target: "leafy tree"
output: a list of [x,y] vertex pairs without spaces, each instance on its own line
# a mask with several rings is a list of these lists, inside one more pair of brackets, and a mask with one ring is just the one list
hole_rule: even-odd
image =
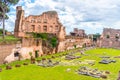
[[74,45],[75,50],[77,46],[74,44]]
[[4,30],[0,29],[0,35],[4,32],[2,31]]
[[98,33],[97,33],[93,35],[93,41],[97,41],[97,39],[99,39],[101,35]]
[[32,52],[29,52],[29,55],[32,56]]
[[[3,29],[0,29],[0,36],[3,32]],[[7,30],[4,31],[7,32]]]
[[57,38],[55,37],[54,36],[51,40],[52,47],[56,47],[57,45]]
[[17,4],[19,1],[20,0],[0,0],[0,20],[4,21],[3,22],[3,40],[5,36],[5,19],[6,19],[9,17],[5,14],[8,13],[10,10],[10,6],[13,5]]

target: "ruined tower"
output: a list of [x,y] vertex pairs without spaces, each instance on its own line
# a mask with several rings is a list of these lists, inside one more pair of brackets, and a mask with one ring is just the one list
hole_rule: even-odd
[[24,32],[23,28],[22,25],[23,27],[24,15],[24,9],[23,11],[21,6],[17,6],[16,9],[16,15],[15,26],[14,33],[15,37],[21,37],[25,35]]

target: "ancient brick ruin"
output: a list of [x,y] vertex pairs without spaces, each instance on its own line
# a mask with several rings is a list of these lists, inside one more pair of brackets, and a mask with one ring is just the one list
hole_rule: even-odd
[[[65,27],[60,23],[57,12],[55,11],[49,11],[42,13],[44,14],[38,15],[31,15],[27,17],[24,17],[24,11],[21,6],[18,6],[16,9],[16,17],[14,33],[15,37],[23,38],[20,44],[22,46],[18,47],[16,46],[12,49],[11,54],[8,55],[4,60],[6,62],[11,62],[19,59],[19,56],[14,55],[16,54],[16,53],[22,56],[21,60],[22,59],[29,59],[30,57],[29,52],[32,52],[33,58],[35,55],[36,51],[38,51],[39,56],[61,52],[67,50],[74,49],[76,45],[76,48],[82,47],[85,44],[89,46],[90,44],[91,46],[91,40],[84,37],[86,36],[86,35],[84,30],[82,30],[75,28],[73,33],[75,34],[70,34],[73,36],[66,36]],[[50,47],[50,45],[48,43],[41,39],[40,38],[38,39],[31,37],[26,33],[32,33],[30,32],[39,33],[48,33],[48,34],[56,36],[58,40],[57,42],[57,46],[55,47]],[[3,59],[1,60],[3,61]]]
[[120,29],[113,29],[109,28],[105,28],[104,27],[103,32],[101,36],[100,40],[98,40],[98,45],[101,47],[105,47],[118,48],[120,47]]
[[71,36],[75,36],[84,38],[86,35],[84,30],[82,29],[74,28],[74,30],[75,31],[71,32],[70,33]]
[[[24,37],[28,36],[25,34],[30,32],[43,33],[49,33],[53,34],[58,35],[61,29],[63,26],[64,31],[65,34],[65,26],[64,28],[63,25],[60,23],[57,12],[55,11],[49,11],[42,13],[44,14],[38,15],[30,15],[27,17],[24,16],[24,9],[23,11],[21,6],[18,6],[16,9],[16,17],[15,26],[14,35],[17,37]],[[65,35],[64,33],[63,37]]]

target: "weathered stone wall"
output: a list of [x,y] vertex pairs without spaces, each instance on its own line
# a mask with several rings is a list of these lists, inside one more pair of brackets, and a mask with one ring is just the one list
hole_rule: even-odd
[[58,34],[61,27],[62,27],[64,26],[60,23],[57,12],[55,11],[49,11],[45,12],[40,15],[29,15],[28,17],[24,17],[24,9],[23,11],[21,6],[18,6],[16,9],[16,17],[15,24],[14,35],[17,37],[26,37],[26,32],[28,33],[32,32],[43,33],[47,33]]
[[102,35],[100,39],[101,40],[97,40],[99,41],[97,42],[99,47],[107,47],[116,48],[120,48],[120,29],[104,28],[103,31]]
[[82,29],[74,28],[74,31],[69,33],[71,34],[69,35],[74,36],[78,36],[83,38],[86,37],[85,31]]
[[42,40],[40,39],[28,38],[23,38],[22,41],[22,47],[29,47],[27,48],[32,47],[34,50],[33,51],[39,50],[39,55],[43,54],[42,47]]
[[[30,54],[29,53],[31,52],[33,57],[35,57],[36,53],[34,52],[38,51],[38,55],[41,56],[43,53],[42,47],[42,43],[41,39],[29,38],[23,38],[22,40],[22,44],[18,44],[14,47],[13,47],[7,56],[4,60],[4,61],[9,63],[13,61],[21,59],[22,60],[26,59],[30,59]],[[17,56],[15,56],[16,53],[20,54]]]
[[86,46],[90,46],[91,44],[91,40],[89,39],[84,39],[86,38],[80,39],[82,38],[79,38],[75,39],[67,39],[65,45],[65,46],[67,50],[72,49],[76,47],[77,48],[83,47],[84,44],[86,44]]
[[0,64],[3,63],[3,62],[6,56],[7,58],[8,54],[9,56],[10,54],[12,51],[12,49],[16,47],[16,44],[9,44],[5,45],[0,45]]
[[74,49],[76,47],[77,48],[81,48],[85,43],[87,47],[88,46],[91,46],[92,41],[89,39],[82,38],[84,39],[80,38],[70,38],[66,39],[64,41],[60,41],[58,45],[57,52],[59,52],[67,50]]

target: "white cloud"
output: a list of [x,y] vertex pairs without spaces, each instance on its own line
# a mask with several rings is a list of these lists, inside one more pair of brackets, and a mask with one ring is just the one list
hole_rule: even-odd
[[17,4],[19,5],[13,6],[10,8],[12,9],[11,12],[9,14],[10,19],[6,22],[6,28],[11,30],[15,29],[12,27],[14,26],[15,18],[16,14],[15,13],[16,6],[21,5],[22,5],[24,10],[25,10],[25,15],[27,16],[31,14],[36,15],[40,14],[45,11],[52,10],[56,10],[58,12],[60,20],[66,28],[67,33],[68,33],[73,30],[73,28],[77,27],[80,28],[85,29],[87,33],[95,33],[99,32],[101,33],[103,28],[106,27],[116,28],[120,28],[119,26],[120,22],[120,14],[119,16],[120,10],[120,0],[34,0],[34,2],[33,4],[31,0],[19,0],[21,1]]

